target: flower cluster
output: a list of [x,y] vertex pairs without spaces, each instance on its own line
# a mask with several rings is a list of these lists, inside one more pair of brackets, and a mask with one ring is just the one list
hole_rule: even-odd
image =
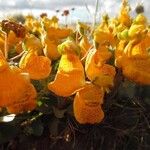
[[[67,27],[61,28],[58,23],[59,19],[55,16],[51,18],[48,18],[47,14],[42,14],[40,18],[35,18],[32,16],[27,16],[24,24],[21,25],[11,21],[5,20],[1,22],[0,45],[0,108],[6,108],[9,113],[21,113],[26,111],[30,111],[36,108],[37,98],[37,93],[36,89],[32,84],[32,80],[46,80],[45,88],[46,88],[57,96],[66,97],[74,96],[73,105],[74,115],[77,121],[82,124],[90,123],[91,124],[98,123],[102,121],[104,117],[103,107],[102,106],[106,96],[115,86],[115,78],[118,70],[121,70],[124,77],[136,83],[146,85],[150,85],[150,57],[149,53],[150,43],[150,32],[147,19],[142,11],[138,11],[136,18],[131,18],[129,14],[130,8],[127,0],[123,0],[122,3],[121,10],[117,18],[111,18],[107,15],[103,15],[101,23],[95,29],[91,29],[90,25],[79,22],[77,24],[76,30]],[[60,61],[55,71],[54,70],[56,61]],[[15,56],[10,58],[12,51],[15,51]],[[7,36],[4,35],[6,31]]]

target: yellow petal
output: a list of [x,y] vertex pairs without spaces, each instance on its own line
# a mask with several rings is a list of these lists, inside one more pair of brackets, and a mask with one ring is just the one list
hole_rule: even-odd
[[71,95],[75,93],[74,92],[80,88],[85,84],[84,69],[81,62],[80,61],[78,57],[78,56],[71,54],[65,54],[63,55],[62,55],[58,69],[56,76],[53,82],[51,82],[48,84],[48,88],[57,95],[66,97]]
[[11,104],[16,101],[19,101],[22,96],[22,95],[26,94],[25,92],[27,87],[30,82],[19,73],[17,69],[13,70],[13,67],[12,69],[8,68],[10,69],[4,70],[4,71],[0,73],[0,92],[1,90],[0,95],[0,106],[4,107],[10,104]]
[[25,72],[29,73],[31,78],[31,79],[40,80],[38,79],[43,79],[48,77],[51,71],[51,60],[48,58],[44,56],[39,56],[34,53],[30,52],[29,52],[25,54],[24,55],[21,59],[19,63],[19,67]]
[[94,78],[93,78],[94,76],[92,77],[93,79],[92,81],[93,83],[101,87],[105,87],[108,88],[113,86],[114,84],[114,79],[116,72],[114,67],[110,65],[106,64],[104,64],[99,70],[99,75],[95,76],[96,77]]
[[145,57],[143,56],[144,57],[138,56],[133,56],[129,58],[125,57],[122,62],[122,65],[123,75],[129,79],[137,83],[144,85],[150,85],[150,57],[146,56]]
[[43,47],[41,42],[40,39],[39,39],[33,35],[30,35],[26,37],[25,42],[25,46],[28,51],[31,51],[29,50],[34,51],[35,51],[39,54],[43,53],[42,52]]
[[122,3],[122,5],[118,19],[121,24],[123,24],[128,27],[131,25],[131,19],[129,14],[130,10],[130,7],[127,0],[123,0]]
[[11,48],[17,43],[21,40],[21,39],[17,37],[15,33],[12,31],[11,30],[8,34],[8,38],[7,36],[8,40],[8,44],[9,48]]
[[72,30],[70,29],[65,28],[67,29],[63,28],[65,29],[51,27],[47,29],[49,30],[47,31],[49,39],[54,40],[63,39],[68,37],[72,32]]
[[112,31],[110,31],[110,29],[108,25],[108,22],[104,20],[103,21],[99,26],[98,26],[94,32],[94,41],[95,41],[101,45],[106,44],[114,46],[116,42],[116,41],[113,35]]
[[89,49],[90,49],[91,45],[89,42],[88,38],[85,36],[83,36],[79,44],[79,45],[81,49],[81,58],[84,57],[84,56]]
[[59,58],[60,56],[60,54],[57,49],[57,44],[53,41],[51,41],[47,38],[44,43],[44,47],[43,51],[45,56],[46,56],[52,60],[55,60]]
[[[107,78],[112,80],[112,77],[110,78],[109,76],[114,76],[115,69],[113,68],[115,67],[111,67],[108,65],[104,64],[106,61],[107,60],[110,58],[111,54],[109,51],[104,48],[105,49],[95,50],[96,49],[90,50],[90,51],[86,59],[85,66],[85,71],[87,76],[89,80],[93,81],[97,80],[98,81],[101,77],[102,79]],[[109,75],[106,73],[111,72]],[[99,84],[102,85],[106,85],[104,84]],[[110,69],[105,69],[108,68]],[[101,83],[103,82],[102,80]],[[110,71],[107,71],[108,70]],[[112,75],[111,74],[112,72]]]
[[86,84],[85,87],[84,87],[76,93],[76,97],[75,95],[73,106],[74,110],[74,114],[76,119],[79,123],[84,124],[88,123],[92,124],[101,122],[104,117],[104,113],[102,109],[100,104],[104,103],[103,102],[104,91],[101,89],[90,83],[88,84]]
[[65,54],[69,53],[80,54],[80,50],[79,46],[75,43],[75,41],[68,39],[67,40],[62,43],[63,44],[58,45],[58,50],[60,54]]
[[0,51],[0,72],[6,69],[8,69],[8,64],[1,50]]
[[132,56],[137,55],[143,55],[148,56],[148,51],[147,51],[145,43],[143,42],[144,41],[140,42],[137,44],[133,46],[131,54]]
[[32,84],[29,84],[27,88],[26,86],[26,94],[22,94],[22,97],[21,95],[20,99],[21,100],[15,101],[9,105],[7,107],[7,111],[10,113],[17,114],[28,111],[33,111],[31,110],[35,109],[36,105],[36,100],[37,94],[35,89]]

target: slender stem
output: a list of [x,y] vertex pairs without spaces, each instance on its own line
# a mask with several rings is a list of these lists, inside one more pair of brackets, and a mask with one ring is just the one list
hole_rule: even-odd
[[68,17],[69,16],[65,16],[65,25],[67,29],[68,25],[68,21],[67,23]]
[[95,26],[96,22],[96,18],[98,10],[98,4],[99,0],[96,0],[95,7],[95,11],[93,19],[93,29]]
[[4,46],[4,55],[7,60],[8,57],[8,38],[7,33],[4,32],[5,39]]
[[85,54],[81,59],[81,61],[84,61],[86,58],[89,52],[93,47],[93,45],[92,45]]
[[77,45],[78,43],[78,31],[76,31],[75,37],[75,41]]
[[92,14],[86,2],[86,0],[84,0],[85,5],[86,9],[89,14],[90,19],[92,16]]
[[11,58],[10,61],[12,61],[21,57],[25,52],[26,51],[22,51],[19,55],[15,55],[17,56]]

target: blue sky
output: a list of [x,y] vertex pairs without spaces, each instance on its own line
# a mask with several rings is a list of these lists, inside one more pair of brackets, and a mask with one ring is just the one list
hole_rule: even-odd
[[[8,15],[8,14],[19,13],[26,13],[24,14],[32,13],[38,15],[42,12],[47,12],[49,16],[56,15],[55,10],[59,9],[61,13],[57,14],[60,18],[62,12],[64,9],[68,9],[71,10],[71,8],[75,8],[75,11],[70,11],[71,13],[70,22],[78,20],[83,21],[90,21],[93,15],[95,6],[95,1],[97,0],[0,0],[0,13],[1,15],[0,17],[4,16],[4,17]],[[101,16],[99,15],[106,12],[111,16],[115,16],[118,12],[119,8],[120,8],[121,0],[99,0],[99,12],[97,17]],[[148,0],[129,0],[132,10],[134,10],[135,7],[138,3],[143,3],[145,7],[145,13],[148,18],[150,18],[150,1]],[[86,7],[87,6],[90,12],[90,14],[88,11]],[[133,12],[135,11],[131,11],[132,16],[134,14]],[[1,12],[5,12],[3,15]],[[61,17],[61,18],[63,22],[63,17]]]

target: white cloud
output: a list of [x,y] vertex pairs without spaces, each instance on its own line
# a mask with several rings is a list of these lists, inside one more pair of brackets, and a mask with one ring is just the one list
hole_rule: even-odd
[[[55,10],[59,9],[61,11],[60,14],[61,16],[61,14],[64,9],[67,9],[72,10],[70,9],[74,7],[75,9],[72,16],[72,20],[79,19],[83,21],[92,20],[91,16],[86,8],[86,3],[88,7],[92,15],[93,15],[95,7],[95,1],[97,0],[0,0],[0,8],[1,12],[4,12],[11,13],[13,8],[16,12],[21,10],[22,12],[25,10],[30,9],[29,12],[31,12],[31,8],[37,15],[38,13],[36,12],[47,12],[52,13],[49,15],[55,14]],[[99,15],[106,12],[111,16],[114,16],[119,13],[118,12],[120,8],[121,2],[123,0],[99,0],[99,10],[98,15]],[[149,0],[128,0],[133,11],[138,2],[143,2],[143,3],[145,7],[145,13],[150,19],[150,4]]]

